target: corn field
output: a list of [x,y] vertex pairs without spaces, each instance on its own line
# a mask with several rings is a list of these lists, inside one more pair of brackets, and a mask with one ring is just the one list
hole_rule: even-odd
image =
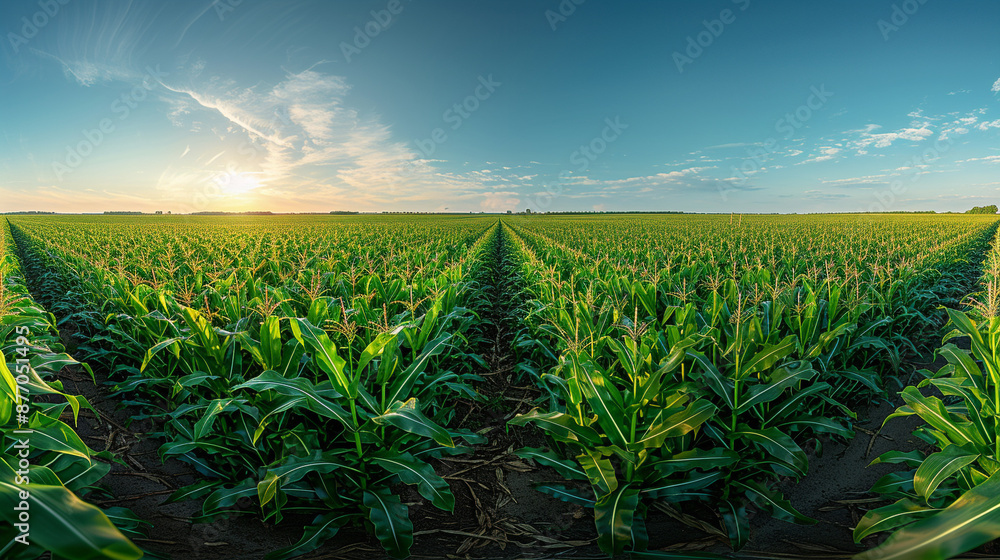
[[[570,504],[584,514],[591,535],[555,550],[589,546],[599,555],[641,558],[725,558],[752,544],[756,524],[766,517],[807,527],[819,521],[800,512],[787,494],[829,447],[851,444],[861,415],[880,402],[898,406],[884,421],[918,416],[920,448],[884,452],[872,463],[895,466],[871,488],[856,488],[871,504],[850,531],[856,559],[948,559],[1000,538],[1000,319],[1000,245],[996,215],[864,215],[754,216],[707,215],[389,216],[340,217],[12,216],[0,226],[0,423],[3,439],[0,485],[2,558],[157,558],[155,527],[125,506],[108,507],[102,481],[121,460],[112,450],[93,450],[75,431],[81,415],[103,415],[84,397],[66,391],[60,375],[81,371],[138,423],[154,426],[141,437],[157,441],[156,461],[180,461],[198,479],[164,495],[162,504],[197,503],[194,524],[252,517],[270,527],[294,527],[295,541],[268,551],[266,559],[309,557],[367,538],[395,559],[422,551],[420,522],[432,508],[453,519],[474,490],[453,466],[470,464],[499,434],[518,434],[532,443],[505,450],[504,457],[538,476],[531,489],[553,504]],[[671,518],[721,545],[696,551],[667,547],[650,526],[658,518]],[[501,532],[450,530],[470,558],[493,553]],[[17,543],[21,477],[30,477],[32,546]],[[71,327],[78,339],[71,357],[60,330]],[[528,398],[504,400],[504,388],[523,387]]]

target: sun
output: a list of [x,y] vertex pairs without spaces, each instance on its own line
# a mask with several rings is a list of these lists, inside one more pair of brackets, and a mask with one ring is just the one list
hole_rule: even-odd
[[241,172],[237,173],[227,174],[226,179],[221,182],[220,186],[226,194],[235,195],[239,195],[248,193],[262,186],[261,182],[258,178],[259,173],[247,172]]

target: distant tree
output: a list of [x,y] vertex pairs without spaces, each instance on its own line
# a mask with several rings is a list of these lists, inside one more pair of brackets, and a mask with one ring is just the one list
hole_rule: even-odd
[[990,206],[975,207],[965,212],[968,214],[995,214],[999,211],[997,205],[988,205]]

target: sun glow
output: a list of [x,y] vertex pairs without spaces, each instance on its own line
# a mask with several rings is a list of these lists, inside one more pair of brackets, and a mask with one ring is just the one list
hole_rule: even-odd
[[239,195],[248,193],[262,186],[262,184],[258,178],[259,173],[244,172],[238,173],[229,173],[219,178],[217,182],[224,193],[231,195]]

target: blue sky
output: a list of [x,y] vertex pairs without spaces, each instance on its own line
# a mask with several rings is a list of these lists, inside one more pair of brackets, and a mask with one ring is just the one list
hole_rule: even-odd
[[593,0],[479,1],[382,0],[361,2],[246,0],[155,1],[9,0],[0,4],[3,62],[0,68],[0,211],[207,210],[327,211],[332,210],[655,210],[765,212],[912,210],[959,210],[1000,200],[1000,3],[986,1],[940,0],[809,2],[747,0],[611,2]]

